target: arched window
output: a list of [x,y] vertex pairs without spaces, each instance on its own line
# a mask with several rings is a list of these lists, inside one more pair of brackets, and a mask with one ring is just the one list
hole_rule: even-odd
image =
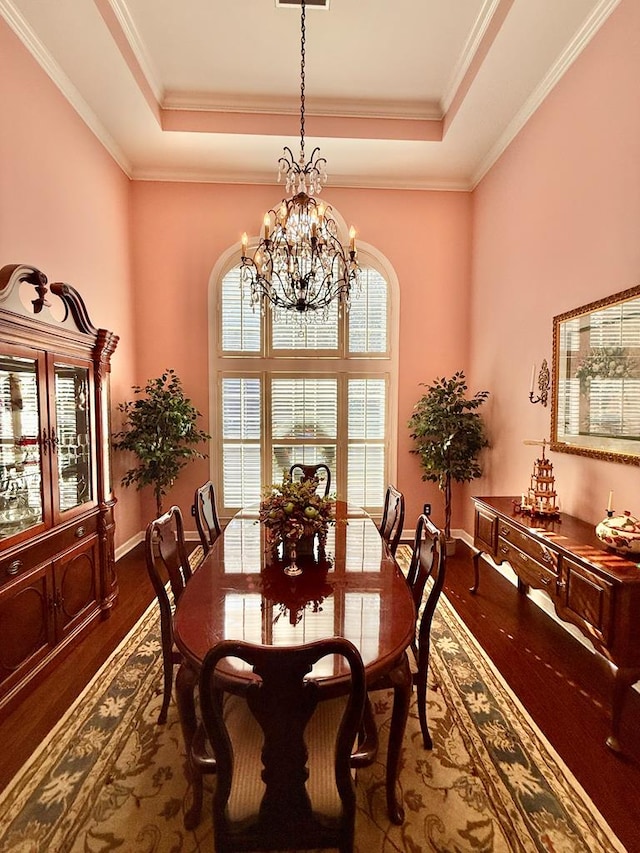
[[239,251],[219,263],[212,276],[212,374],[215,386],[212,401],[213,464],[221,514],[230,515],[240,507],[257,503],[267,485],[280,480],[293,463],[327,463],[332,473],[332,493],[374,513],[381,509],[387,482],[395,478],[395,456],[391,460],[389,450],[396,443],[397,357],[391,342],[398,336],[391,319],[398,314],[393,302],[395,278],[374,255],[359,249],[359,259],[363,273],[361,287],[352,292],[350,309],[340,316],[335,303],[326,320],[276,319],[268,308],[262,313],[251,306],[247,289],[240,284]]

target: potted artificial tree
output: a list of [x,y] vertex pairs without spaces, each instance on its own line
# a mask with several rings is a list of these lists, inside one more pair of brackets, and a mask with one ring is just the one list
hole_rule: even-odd
[[408,425],[416,446],[411,451],[419,456],[423,471],[422,480],[436,482],[443,493],[445,508],[445,533],[450,552],[456,547],[451,538],[452,481],[461,482],[469,481],[480,476],[482,472],[478,462],[478,454],[488,444],[484,423],[478,409],[486,401],[489,391],[479,391],[470,400],[466,395],[468,389],[464,372],[459,371],[450,378],[436,379],[431,385],[421,384],[428,389],[416,404]]
[[184,466],[195,458],[205,458],[206,454],[199,452],[195,446],[211,437],[195,425],[200,413],[185,395],[180,380],[173,370],[169,369],[156,379],[149,380],[144,388],[133,386],[137,399],[120,403],[117,409],[125,414],[124,430],[113,434],[113,447],[118,450],[131,451],[138,457],[139,464],[127,471],[121,481],[124,486],[136,485],[137,490],[152,485],[156,503],[157,517],[163,514],[162,500]]

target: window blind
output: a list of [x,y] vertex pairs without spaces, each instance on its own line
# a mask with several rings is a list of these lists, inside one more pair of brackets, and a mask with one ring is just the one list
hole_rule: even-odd
[[[330,307],[328,322],[291,322],[267,311],[267,323],[262,323],[259,311],[253,310],[236,266],[222,278],[220,306],[221,378],[219,424],[222,489],[220,499],[222,513],[259,501],[265,487],[280,480],[294,463],[327,463],[332,473],[332,491],[374,512],[381,509],[387,477],[387,447],[388,367],[383,357],[388,357],[388,285],[382,274],[370,268],[363,268],[363,286],[353,290],[350,310],[339,318],[337,302]],[[378,356],[367,364],[367,376],[358,375],[358,364],[368,355]],[[270,331],[269,341],[260,337]]]

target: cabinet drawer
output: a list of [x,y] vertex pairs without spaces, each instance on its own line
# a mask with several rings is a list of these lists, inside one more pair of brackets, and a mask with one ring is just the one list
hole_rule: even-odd
[[558,555],[544,544],[531,537],[531,535],[520,530],[504,520],[500,520],[498,524],[498,534],[500,539],[512,545],[524,554],[538,563],[548,571],[552,572],[557,575],[558,571]]
[[555,595],[557,575],[553,564],[542,564],[501,536],[498,540],[498,560],[503,561],[508,561],[520,579],[526,584],[535,588],[547,589],[552,597]]
[[489,512],[482,507],[476,505],[474,532],[474,545],[479,549],[495,557],[498,537],[498,517],[494,514]]
[[37,567],[51,560],[59,554],[68,550],[95,535],[97,531],[97,514],[93,514],[69,526],[39,538],[31,545],[20,549],[18,553],[13,549],[8,556],[0,558],[0,585],[25,574]]
[[609,581],[592,572],[585,566],[574,561],[567,557],[562,558],[562,581],[559,587],[558,614],[577,624],[585,635],[607,646],[613,639],[612,634],[614,603],[614,585]]

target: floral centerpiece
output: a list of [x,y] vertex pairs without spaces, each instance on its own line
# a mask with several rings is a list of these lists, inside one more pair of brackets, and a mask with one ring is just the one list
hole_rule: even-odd
[[284,556],[293,554],[303,537],[312,537],[318,533],[320,547],[325,545],[328,525],[335,523],[334,505],[333,500],[317,493],[319,480],[315,477],[300,481],[294,481],[286,475],[282,483],[271,485],[260,504],[259,520],[267,529],[270,535],[271,552],[274,557],[281,541],[284,546]]

